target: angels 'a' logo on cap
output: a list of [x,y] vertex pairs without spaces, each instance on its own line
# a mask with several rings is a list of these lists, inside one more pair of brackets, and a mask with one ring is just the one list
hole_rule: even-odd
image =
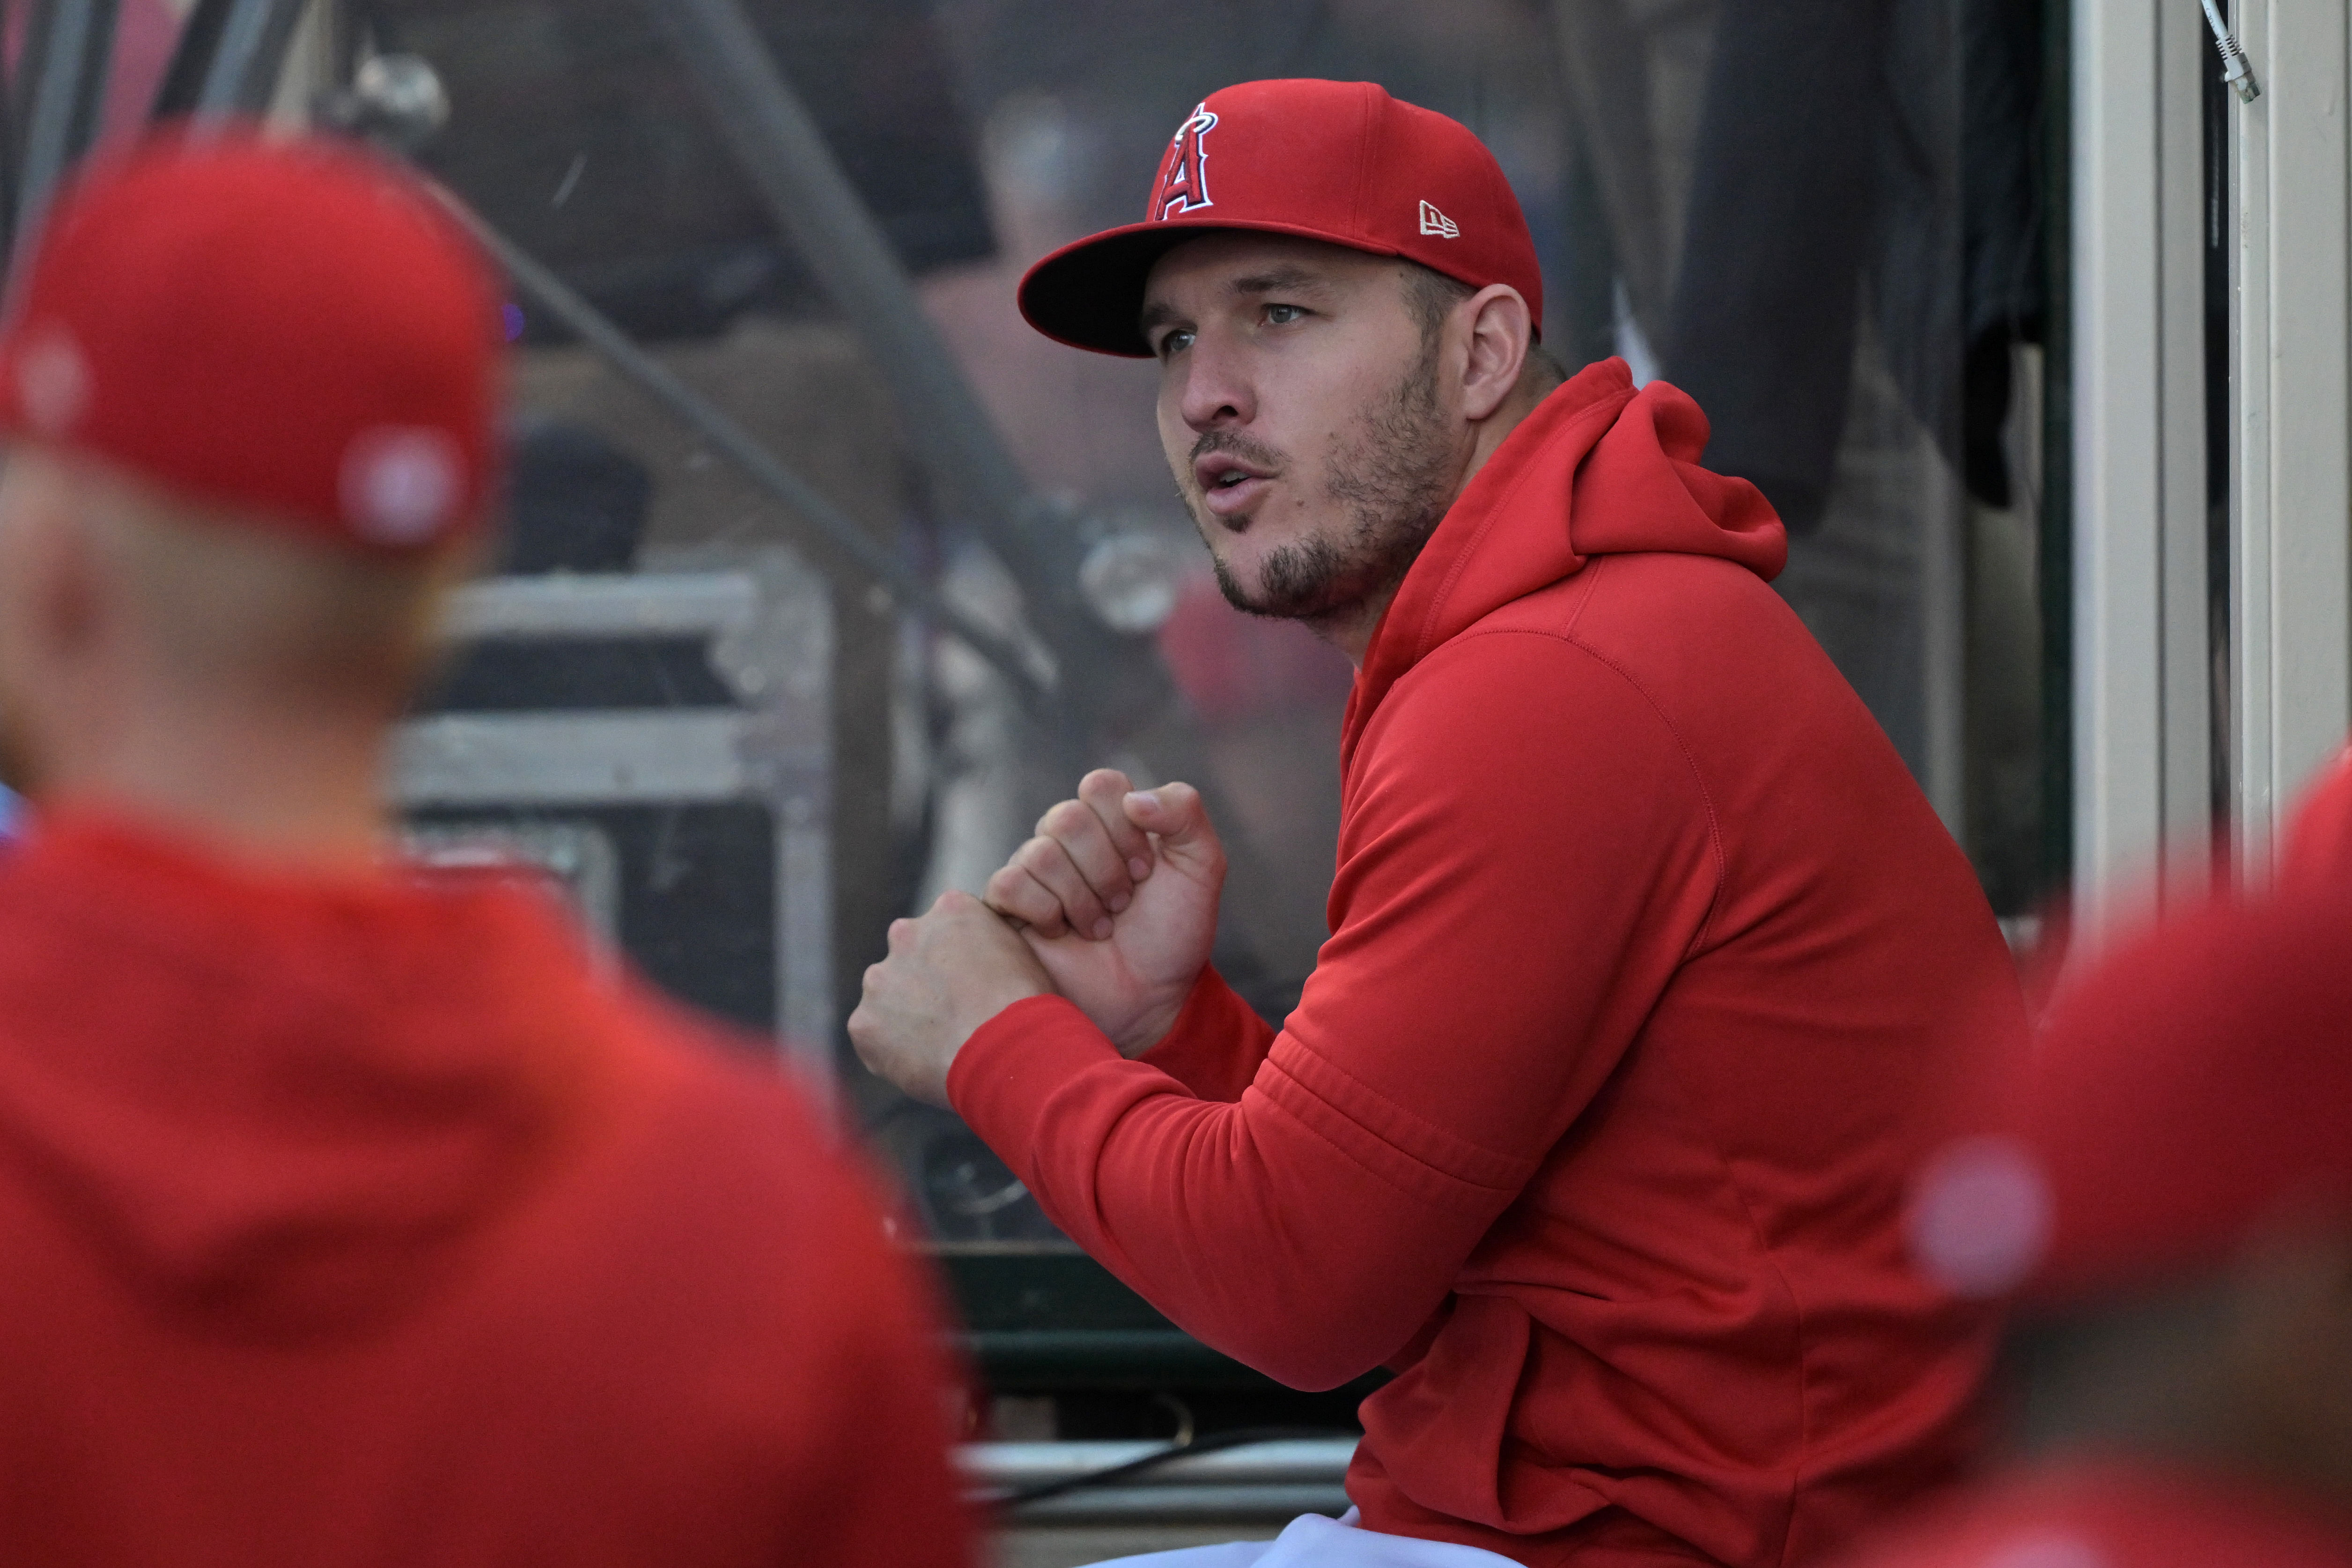
[[1207,152],[1204,143],[1205,135],[1218,124],[1218,116],[1208,110],[1203,100],[1178,130],[1153,205],[1153,218],[1162,221],[1176,213],[1189,213],[1213,205],[1206,181]]

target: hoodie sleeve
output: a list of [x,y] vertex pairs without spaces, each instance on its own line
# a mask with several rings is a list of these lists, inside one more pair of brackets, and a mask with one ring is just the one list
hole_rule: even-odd
[[1250,1084],[1277,1035],[1258,1014],[1228,986],[1213,968],[1203,968],[1169,1034],[1139,1058],[1170,1076],[1203,1101],[1237,1102]]
[[[1008,1009],[970,1040],[950,1076],[955,1107],[1028,1184],[1056,1225],[1174,1321],[1209,1344],[1296,1387],[1333,1387],[1376,1366],[1404,1345],[1444,1300],[1460,1266],[1609,1076],[1680,962],[1702,940],[1720,868],[1710,806],[1670,723],[1630,679],[1581,646],[1556,635],[1507,632],[1468,637],[1436,653],[1399,685],[1359,744],[1334,892],[1335,929],[1298,1007],[1235,1103],[1218,1103],[1147,1060],[1128,1061],[1066,1001],[1040,997]],[[1187,1025],[1219,1016],[1194,997]]]

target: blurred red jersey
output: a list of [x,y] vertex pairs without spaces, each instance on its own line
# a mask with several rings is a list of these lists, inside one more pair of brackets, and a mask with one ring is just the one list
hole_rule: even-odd
[[2337,753],[2307,789],[2292,815],[2279,867],[2282,880],[2292,884],[2342,883],[2352,877],[2352,747]]
[[47,1564],[693,1564],[962,1565],[968,1529],[950,1473],[936,1335],[922,1288],[887,1242],[875,1196],[803,1097],[588,955],[548,899],[507,879],[391,873],[331,882],[253,874],[104,820],[57,816],[0,854],[0,1559]]
[[2352,1568],[2352,1519],[2296,1496],[2172,1465],[2134,1459],[2074,1464],[1998,1480],[1937,1509],[1844,1561],[1841,1568]]

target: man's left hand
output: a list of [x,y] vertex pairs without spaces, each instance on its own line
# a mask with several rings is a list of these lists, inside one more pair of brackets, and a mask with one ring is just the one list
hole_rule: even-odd
[[894,920],[888,930],[888,957],[866,970],[861,1003],[847,1022],[850,1037],[866,1067],[914,1098],[945,1107],[948,1072],[961,1046],[981,1026],[1013,1002],[1055,990],[1046,972],[1017,933],[978,899],[950,890],[919,918]]

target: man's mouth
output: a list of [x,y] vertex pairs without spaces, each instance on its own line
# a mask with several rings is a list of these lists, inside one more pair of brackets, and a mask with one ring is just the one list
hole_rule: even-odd
[[1244,514],[1255,507],[1272,482],[1272,476],[1260,466],[1234,459],[1224,454],[1209,454],[1195,461],[1194,471],[1206,507],[1221,520],[1236,527]]

